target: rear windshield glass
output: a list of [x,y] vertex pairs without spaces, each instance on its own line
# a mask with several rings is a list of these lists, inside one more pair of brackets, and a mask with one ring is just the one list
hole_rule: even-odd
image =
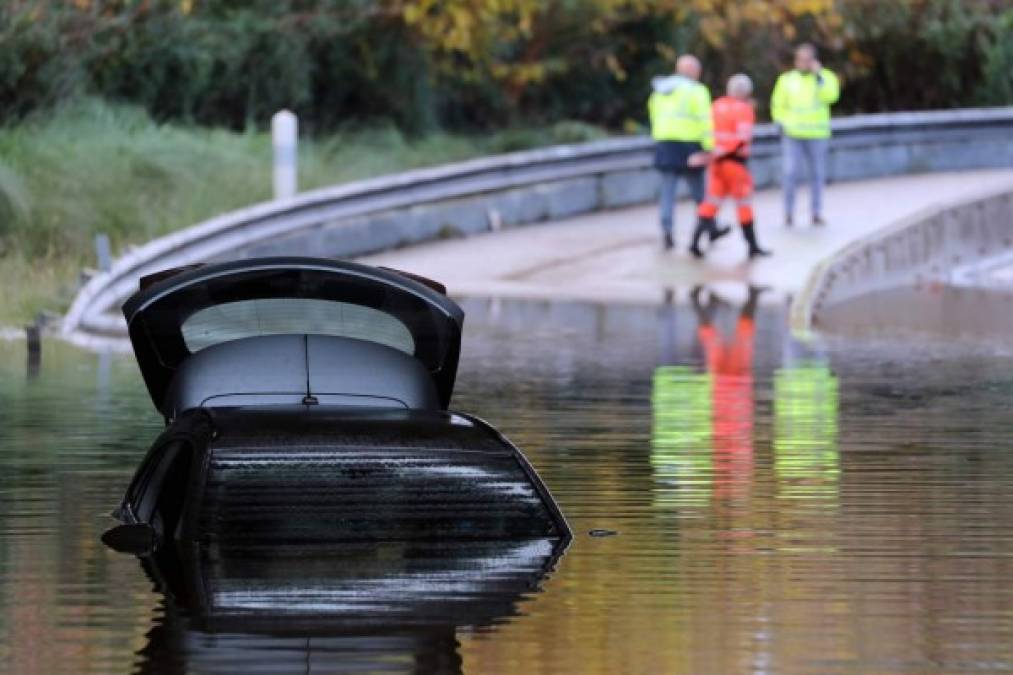
[[385,345],[411,355],[416,351],[411,331],[394,316],[370,307],[329,300],[306,298],[260,298],[214,305],[197,311],[186,319],[181,328],[183,338],[188,350],[192,353],[216,344],[248,337],[284,334],[311,334],[355,338]]

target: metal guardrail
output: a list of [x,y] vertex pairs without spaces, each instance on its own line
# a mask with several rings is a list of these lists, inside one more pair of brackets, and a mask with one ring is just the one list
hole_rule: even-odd
[[[136,289],[139,277],[159,270],[204,261],[225,259],[255,244],[341,221],[390,211],[578,179],[644,171],[652,164],[652,142],[646,137],[613,139],[502,155],[360,181],[308,192],[290,199],[264,203],[231,212],[159,238],[117,257],[110,269],[95,275],[79,292],[60,327],[64,336],[123,336],[125,327],[117,306]],[[864,115],[835,120],[832,150],[842,161],[831,160],[830,178],[844,179],[923,170],[1013,165],[1013,107]],[[759,186],[772,182],[779,154],[777,131],[770,124],[758,127],[753,152]],[[985,157],[955,157],[955,161],[923,160],[916,151],[897,157],[883,152],[936,147],[943,143],[957,149],[974,142],[986,143],[991,152]],[[329,255],[340,256],[349,252],[327,251]]]

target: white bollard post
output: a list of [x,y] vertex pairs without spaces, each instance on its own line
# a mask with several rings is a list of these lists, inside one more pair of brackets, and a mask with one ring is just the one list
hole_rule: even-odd
[[283,199],[295,196],[297,192],[297,151],[298,121],[295,114],[287,110],[281,110],[272,117],[272,133],[274,162],[273,171],[274,199]]

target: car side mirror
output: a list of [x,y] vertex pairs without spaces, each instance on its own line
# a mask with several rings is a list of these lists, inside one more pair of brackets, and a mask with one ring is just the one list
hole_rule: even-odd
[[115,526],[102,535],[101,539],[104,544],[116,552],[142,556],[150,555],[156,549],[157,537],[154,528],[146,523],[132,523]]

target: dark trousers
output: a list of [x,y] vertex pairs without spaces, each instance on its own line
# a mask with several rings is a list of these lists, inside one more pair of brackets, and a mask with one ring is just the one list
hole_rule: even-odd
[[674,227],[674,208],[679,178],[682,178],[686,183],[693,200],[696,204],[700,204],[704,198],[704,174],[702,170],[680,171],[660,169],[661,182],[660,191],[660,220],[663,231],[667,234],[672,235]]

